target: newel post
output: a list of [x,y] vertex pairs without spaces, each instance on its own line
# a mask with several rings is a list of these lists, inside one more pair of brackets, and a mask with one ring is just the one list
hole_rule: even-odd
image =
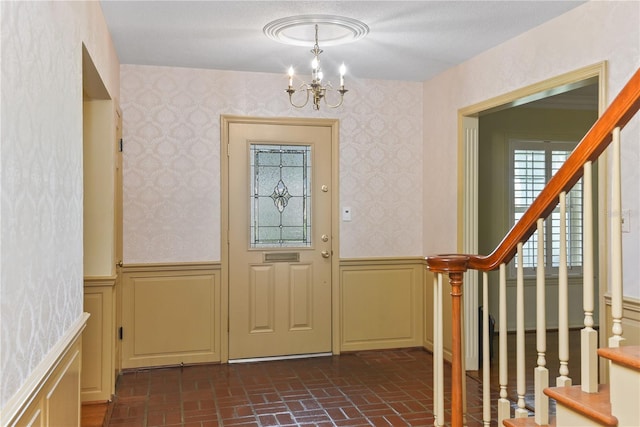
[[427,257],[427,264],[430,271],[437,274],[448,274],[451,287],[452,305],[452,364],[451,385],[452,391],[451,402],[451,411],[452,415],[451,422],[451,427],[462,427],[464,422],[463,411],[463,382],[462,325],[461,311],[462,303],[461,299],[462,295],[463,273],[467,271],[469,257],[465,255],[440,255],[438,256]]

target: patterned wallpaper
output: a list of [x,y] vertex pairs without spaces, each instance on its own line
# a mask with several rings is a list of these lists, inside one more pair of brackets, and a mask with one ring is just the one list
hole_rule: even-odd
[[[456,216],[450,213],[457,211],[457,110],[549,78],[607,60],[608,66],[608,94],[611,101],[640,65],[640,2],[609,1],[603,2],[590,1],[567,13],[445,72],[424,84],[424,119],[425,159],[425,181],[433,184],[424,188],[424,246],[426,254],[443,253],[456,250]],[[624,235],[625,262],[624,267],[625,295],[640,298],[640,263],[640,221],[637,216],[640,203],[637,174],[640,149],[638,125],[640,118],[636,117],[625,133],[626,141],[622,143],[623,157],[623,208],[632,209],[631,232]],[[428,209],[437,205],[441,209]]]
[[340,118],[340,204],[352,207],[353,221],[341,223],[341,257],[412,256],[422,254],[422,110],[421,83],[380,81],[351,79],[346,82],[350,89],[343,106],[335,110],[325,108],[316,113],[310,107],[300,110],[290,107],[285,93],[286,75],[146,66],[121,65],[121,105],[123,112],[124,150],[124,259],[126,263],[210,261],[220,260],[220,118],[224,114],[252,116],[335,117]]
[[83,300],[83,239],[82,94],[82,42],[86,43],[104,74],[106,85],[113,93],[119,91],[117,74],[110,74],[108,65],[116,57],[98,3],[53,2],[0,2],[2,33],[1,69],[2,81],[0,120],[2,124],[0,154],[1,215],[0,228],[1,243],[0,318],[0,409],[17,392],[34,369],[81,315]]

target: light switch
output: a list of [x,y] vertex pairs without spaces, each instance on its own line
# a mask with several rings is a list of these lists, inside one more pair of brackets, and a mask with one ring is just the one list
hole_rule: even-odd
[[350,207],[343,207],[342,212],[342,220],[345,221],[351,221],[352,217],[352,212]]

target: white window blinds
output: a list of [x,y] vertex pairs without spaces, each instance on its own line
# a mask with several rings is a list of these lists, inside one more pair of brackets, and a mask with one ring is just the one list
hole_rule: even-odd
[[[559,169],[575,147],[576,143],[526,140],[510,140],[510,182],[511,186],[510,197],[511,217],[515,223],[519,220],[544,187],[549,180]],[[580,180],[567,195],[567,210],[566,223],[567,229],[568,265],[570,274],[581,274],[582,258],[582,184]],[[544,230],[545,236],[545,268],[548,275],[557,274],[560,246],[560,217],[559,208],[557,207],[545,222]],[[537,247],[539,240],[536,232],[523,247],[523,265],[526,274],[535,274],[533,270],[536,266]]]

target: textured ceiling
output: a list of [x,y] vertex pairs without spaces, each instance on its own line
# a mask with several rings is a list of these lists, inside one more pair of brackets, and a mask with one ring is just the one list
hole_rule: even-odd
[[[121,63],[275,73],[284,73],[291,64],[302,74],[308,73],[311,56],[307,47],[290,46],[268,39],[263,32],[263,27],[271,21],[289,16],[312,14],[329,14],[358,19],[370,27],[370,34],[356,42],[325,48],[321,58],[325,75],[333,76],[342,62],[346,62],[348,78],[364,78],[413,81],[424,81],[482,52],[584,3],[580,1],[288,1],[126,1],[100,0]],[[322,49],[322,27],[319,36]]]

